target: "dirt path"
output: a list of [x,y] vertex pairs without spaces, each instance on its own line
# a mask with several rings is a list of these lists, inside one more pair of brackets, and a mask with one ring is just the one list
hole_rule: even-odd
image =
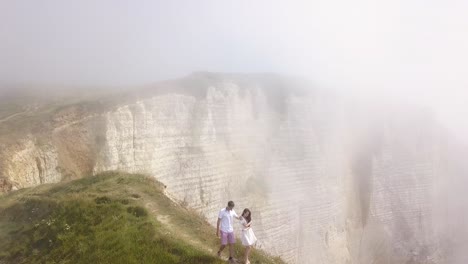
[[[212,248],[204,244],[180,228],[178,228],[172,224],[171,220],[171,216],[169,215],[158,214],[158,210],[154,209],[154,205],[151,203],[146,203],[145,206],[155,216],[157,220],[165,226],[171,233],[175,234],[179,237],[193,246],[200,249],[210,253],[211,254],[215,254],[215,250]],[[234,262],[229,262],[228,258],[223,256],[221,259],[229,263],[243,263],[239,259],[235,259]]]
[[25,112],[21,112],[13,114],[2,119],[0,119],[0,123],[6,122],[7,121],[17,116],[26,114],[27,113],[29,112],[27,111],[23,111]]
[[77,120],[62,125],[54,128],[53,133],[56,133],[61,131],[76,124],[84,122],[87,120],[88,120],[97,116],[98,115],[89,115]]
[[[173,225],[172,217],[174,216],[169,215],[165,212],[163,212],[155,202],[146,202],[145,207],[155,219],[163,225],[171,235],[173,235],[179,238],[193,246],[212,255],[216,255],[216,247],[213,248],[212,246],[205,244],[194,236],[194,233],[189,231],[174,224]],[[150,201],[152,199],[143,194],[140,198],[135,199],[142,199],[146,201]],[[221,260],[228,262],[228,258],[223,256]],[[234,263],[240,263],[242,262],[236,259]]]
[[204,250],[213,254],[214,250],[208,246],[196,239],[186,231],[172,224],[171,217],[170,215],[161,214],[161,213],[157,205],[151,202],[149,202],[144,205],[158,221],[166,227],[169,231],[197,248]]

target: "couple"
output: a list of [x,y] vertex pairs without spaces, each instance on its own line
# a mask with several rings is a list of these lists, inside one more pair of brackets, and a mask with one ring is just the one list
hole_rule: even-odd
[[229,244],[229,262],[234,264],[233,254],[234,256],[234,248],[235,240],[233,224],[233,218],[239,219],[242,226],[242,233],[241,237],[242,243],[246,248],[245,252],[244,261],[245,264],[249,264],[250,262],[248,258],[252,247],[257,240],[251,228],[251,213],[248,208],[244,209],[243,214],[239,217],[233,209],[234,207],[234,202],[229,200],[227,207],[220,210],[218,217],[217,224],[217,237],[221,239],[221,246],[217,253],[220,258],[222,250],[223,251],[227,244]]

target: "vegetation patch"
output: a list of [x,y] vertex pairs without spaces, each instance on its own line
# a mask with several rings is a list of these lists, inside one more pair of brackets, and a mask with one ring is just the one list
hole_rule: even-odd
[[139,206],[131,206],[127,208],[127,212],[136,217],[144,217],[148,215],[147,211],[143,208]]
[[103,197],[98,197],[93,200],[98,204],[102,204],[111,203],[111,199],[105,196],[101,196]]
[[[46,185],[14,192],[0,197],[0,263],[146,263],[191,263],[195,264],[226,263],[214,256],[219,243],[214,234],[214,228],[196,213],[175,204],[163,194],[161,184],[144,176],[110,172],[94,177],[89,177],[71,182],[52,185]],[[255,251],[251,259],[251,263],[284,263],[277,259],[273,258],[260,251]],[[156,216],[147,209],[145,204],[151,204],[151,209],[169,217],[170,224],[159,222]],[[236,247],[236,256],[241,257],[244,249],[239,243]],[[141,199],[133,200],[134,194],[138,194]]]

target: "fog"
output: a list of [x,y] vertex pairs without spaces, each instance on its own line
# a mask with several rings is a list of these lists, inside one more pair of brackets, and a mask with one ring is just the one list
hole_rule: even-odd
[[2,0],[0,6],[0,81],[5,84],[18,83],[41,84],[128,86],[153,82],[163,79],[179,77],[194,71],[237,72],[273,72],[304,76],[321,86],[375,96],[388,96],[435,107],[443,122],[449,125],[459,135],[467,134],[468,126],[463,116],[468,113],[463,101],[467,95],[468,77],[466,63],[468,59],[467,2],[462,0],[444,1],[345,1],[341,0],[323,1],[154,1],[61,1],[57,0],[35,1],[14,1]]
[[[333,90],[367,100],[396,101],[433,111],[438,121],[449,130],[460,143],[468,143],[468,105],[466,101],[468,95],[468,1],[456,0],[440,1],[346,0],[288,1],[247,0],[227,1],[216,0],[178,1],[103,1],[84,0],[78,1],[46,0],[40,1],[0,0],[0,91],[6,91],[22,85],[42,87],[130,87],[150,84],[161,80],[181,77],[196,71],[258,73],[269,72],[304,77],[318,87]],[[465,200],[453,208],[466,208]]]

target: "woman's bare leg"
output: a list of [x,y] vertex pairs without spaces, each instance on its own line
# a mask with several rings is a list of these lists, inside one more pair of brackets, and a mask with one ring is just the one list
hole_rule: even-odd
[[249,255],[251,250],[251,246],[246,246],[245,252],[244,263],[248,264],[249,263],[250,263],[249,259]]

